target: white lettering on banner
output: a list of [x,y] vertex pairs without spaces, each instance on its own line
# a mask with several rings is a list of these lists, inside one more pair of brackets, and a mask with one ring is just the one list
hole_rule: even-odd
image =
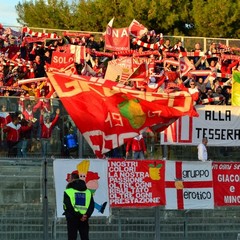
[[219,164],[219,169],[226,170],[231,170],[232,166],[231,164]]
[[162,112],[163,111],[160,110],[156,111],[148,111],[148,117],[156,117],[156,116],[160,117]]
[[[100,149],[102,153],[105,153],[123,144],[125,139],[129,139],[134,137],[138,135],[137,133],[133,132],[125,133],[117,135],[118,134],[104,135],[106,134],[102,131],[98,130],[93,130],[95,131],[88,131],[84,133],[83,132],[83,136],[88,143],[94,151],[100,151]],[[102,136],[103,141],[103,145],[102,150],[101,150],[99,145],[95,145],[92,140],[91,138],[97,137],[98,136]],[[108,141],[108,144],[112,144],[111,145],[108,149],[105,145],[105,142]]]
[[230,175],[226,174],[219,174],[218,177],[218,181],[221,182],[240,182],[240,175],[228,174]]
[[152,186],[152,182],[145,182],[144,179],[149,177],[149,172],[141,172],[137,171],[138,163],[136,162],[117,162],[111,161],[108,165],[109,192],[110,200],[110,204],[132,204],[136,203],[140,204],[153,203],[160,203],[160,197],[153,197],[152,193],[150,190]]
[[123,126],[123,123],[121,115],[118,113],[116,113],[108,112],[107,119],[106,117],[105,122],[109,122],[110,126],[110,127]]
[[63,64],[70,63],[74,62],[74,58],[73,57],[67,58],[69,57],[62,57],[54,56],[53,58],[53,62],[56,63]]
[[129,35],[127,30],[126,28],[120,29],[116,29],[112,28],[109,26],[108,25],[106,32],[106,34],[111,36],[113,37],[120,38],[124,37],[124,38],[129,36],[127,35]]
[[240,204],[240,196],[224,196],[224,203],[231,204],[236,203]]
[[240,168],[240,164],[234,164],[234,170],[239,170]]

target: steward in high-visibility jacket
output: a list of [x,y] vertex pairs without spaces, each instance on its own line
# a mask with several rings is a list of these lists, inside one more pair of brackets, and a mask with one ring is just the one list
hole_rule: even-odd
[[65,212],[64,213],[66,217],[67,222],[68,234],[68,239],[73,240],[77,239],[77,233],[80,233],[81,240],[89,240],[89,227],[88,220],[91,216],[94,210],[94,200],[91,191],[87,189],[86,184],[83,180],[78,179],[68,183],[68,184],[64,192],[63,207]]

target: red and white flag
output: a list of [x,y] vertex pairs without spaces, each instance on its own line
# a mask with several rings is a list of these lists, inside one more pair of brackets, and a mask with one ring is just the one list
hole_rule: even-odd
[[195,66],[191,63],[187,57],[180,57],[179,59],[180,73],[180,77],[185,76],[186,76],[187,73],[191,70],[195,70]]
[[129,33],[135,37],[140,37],[146,33],[148,32],[148,30],[144,25],[140,24],[137,20],[133,19],[133,20],[129,26]]
[[85,46],[71,45],[70,46],[70,53],[74,54],[75,58],[75,63],[81,64],[80,63],[84,64],[85,63],[86,55],[86,50]]
[[22,30],[23,33],[27,33],[31,35],[32,36],[39,37],[43,37],[55,39],[58,38],[57,34],[55,33],[49,33],[35,32],[31,30],[31,29],[27,27],[23,27]]
[[213,187],[212,166],[212,162],[208,162],[172,161],[166,161],[165,183],[166,201],[166,209],[214,209],[214,194]]

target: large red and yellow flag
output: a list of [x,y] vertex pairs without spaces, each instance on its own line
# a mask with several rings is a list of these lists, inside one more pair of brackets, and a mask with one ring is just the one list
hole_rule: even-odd
[[232,106],[240,106],[240,72],[238,71],[233,71],[232,78],[233,82],[232,83]]
[[164,93],[151,93],[135,90],[132,88],[116,82],[100,78],[85,76],[73,75],[69,75],[62,73],[47,73],[51,82],[64,106],[80,131],[95,153],[99,157],[112,149],[122,145],[128,140],[134,137],[149,127],[155,126],[159,129],[163,130],[170,124],[179,117],[185,115],[193,116],[195,112],[193,108],[192,99],[188,92]]

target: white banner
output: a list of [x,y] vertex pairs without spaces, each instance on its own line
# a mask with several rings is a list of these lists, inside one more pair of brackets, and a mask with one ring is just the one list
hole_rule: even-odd
[[[77,170],[77,165],[84,162],[87,163],[84,167],[87,173],[86,183],[89,189],[94,193],[93,195],[95,204],[95,208],[92,216],[109,216],[109,200],[108,195],[107,172],[107,160],[93,159],[89,160],[83,159],[55,159],[53,163],[54,178],[55,184],[56,196],[57,214],[57,218],[64,217],[63,212],[63,197],[64,191],[68,182],[66,180],[67,176],[74,171]],[[102,214],[100,211],[103,205],[106,205],[105,209]],[[88,185],[89,180],[92,183]]]
[[213,180],[212,182],[212,162],[208,162],[172,161],[166,161],[165,180],[166,205],[165,208],[168,209],[213,209],[214,207]]
[[201,142],[203,137],[208,137],[208,146],[240,146],[240,118],[239,120],[240,112],[240,107],[231,106],[223,105],[198,105],[196,109],[200,117],[189,118],[191,117],[185,116],[180,118],[161,133],[161,144],[166,145],[197,145]]

